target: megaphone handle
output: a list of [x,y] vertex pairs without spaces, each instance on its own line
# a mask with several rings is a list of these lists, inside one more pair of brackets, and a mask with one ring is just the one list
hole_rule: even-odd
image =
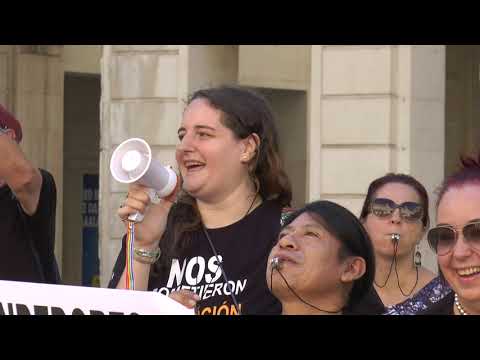
[[[144,215],[139,212],[136,212],[128,217],[128,220],[137,223],[142,222],[144,218]],[[148,189],[148,193],[151,203],[156,197],[156,191],[153,189]]]

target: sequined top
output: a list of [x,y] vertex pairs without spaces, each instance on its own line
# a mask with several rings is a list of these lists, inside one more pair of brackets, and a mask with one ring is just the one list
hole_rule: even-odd
[[396,305],[385,307],[382,301],[373,286],[369,290],[362,300],[350,306],[347,313],[354,315],[415,315],[427,311],[431,308],[434,308],[452,293],[452,291],[446,282],[440,278],[436,277],[417,293],[412,297]]
[[415,315],[425,311],[448,295],[452,292],[451,288],[440,277],[436,277],[415,295],[403,302],[392,306],[385,307],[385,311],[384,315]]

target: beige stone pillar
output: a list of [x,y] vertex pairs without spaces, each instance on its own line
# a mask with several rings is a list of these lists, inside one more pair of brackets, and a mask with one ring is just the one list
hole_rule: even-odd
[[[372,180],[389,172],[399,172],[413,175],[425,185],[431,197],[431,217],[434,223],[433,203],[435,199],[433,192],[443,178],[444,166],[445,46],[410,45],[398,46],[393,45],[349,46],[318,45],[312,47],[311,87],[309,95],[307,170],[307,191],[309,200],[328,199],[339,203],[359,214],[369,184]],[[436,269],[434,257],[424,241],[422,247],[426,265],[432,269]]]
[[307,117],[308,96],[310,89],[310,77],[311,45],[239,45],[239,70],[238,81],[241,85],[255,87],[269,100],[275,115],[279,139],[280,155],[287,174],[291,182],[293,197],[292,206],[299,207],[305,203],[306,195],[306,160],[307,156],[306,141],[307,133],[306,129]]
[[0,103],[5,107],[11,111],[13,104],[13,78],[14,80],[13,72],[14,68],[13,64],[13,60],[14,46],[10,45],[0,45]]

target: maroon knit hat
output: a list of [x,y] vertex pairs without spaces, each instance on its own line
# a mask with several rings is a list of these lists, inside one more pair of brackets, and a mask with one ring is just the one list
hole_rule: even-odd
[[16,135],[16,140],[19,144],[22,139],[22,129],[20,124],[18,120],[1,105],[0,106],[0,128],[6,128],[10,129],[14,131]]

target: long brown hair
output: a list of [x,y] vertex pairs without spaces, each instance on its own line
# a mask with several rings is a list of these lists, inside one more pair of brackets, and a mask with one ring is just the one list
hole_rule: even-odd
[[[196,91],[188,100],[187,106],[197,99],[205,99],[214,108],[222,112],[222,124],[231,130],[238,139],[244,139],[255,133],[260,139],[255,156],[249,165],[252,181],[256,184],[259,195],[265,200],[275,200],[281,207],[290,206],[292,195],[290,182],[282,167],[278,147],[278,135],[272,110],[264,97],[249,89],[237,86],[223,86]],[[197,207],[195,198],[182,190],[178,197],[177,202],[170,212],[165,233],[160,244],[163,253],[161,265],[170,265],[166,263],[189,245],[192,232],[201,229],[201,218]]]

